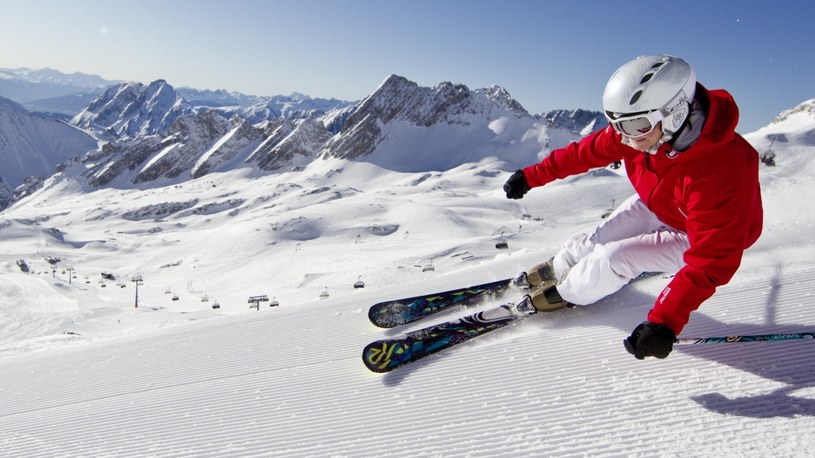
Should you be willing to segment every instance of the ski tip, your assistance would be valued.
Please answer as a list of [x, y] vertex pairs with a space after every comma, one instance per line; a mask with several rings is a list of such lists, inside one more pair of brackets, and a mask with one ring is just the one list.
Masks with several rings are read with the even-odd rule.
[[387, 319], [390, 315], [386, 313], [382, 313], [381, 309], [376, 306], [380, 304], [376, 304], [370, 308], [368, 312], [368, 317], [371, 323], [376, 326], [380, 328], [386, 328], [386, 329], [395, 327], [402, 323], [395, 322], [395, 320], [391, 319]]
[[367, 368], [373, 372], [380, 373], [384, 373], [389, 372], [402, 364], [397, 358], [409, 350], [409, 345], [403, 341], [399, 340], [380, 340], [368, 344], [364, 349], [362, 355], [363, 362]]

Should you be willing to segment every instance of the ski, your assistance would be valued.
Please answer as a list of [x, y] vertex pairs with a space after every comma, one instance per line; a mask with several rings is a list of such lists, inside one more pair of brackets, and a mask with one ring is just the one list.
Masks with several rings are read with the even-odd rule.
[[367, 368], [373, 372], [384, 373], [487, 333], [538, 313], [527, 295], [519, 302], [505, 304], [453, 320], [410, 332], [401, 338], [377, 340], [364, 347], [362, 358]]
[[512, 279], [504, 279], [453, 290], [381, 302], [375, 304], [370, 307], [368, 315], [371, 322], [378, 327], [389, 328], [410, 323], [429, 316], [456, 305], [472, 305], [479, 301], [483, 295], [488, 294], [493, 295], [497, 298], [503, 295], [511, 284]]

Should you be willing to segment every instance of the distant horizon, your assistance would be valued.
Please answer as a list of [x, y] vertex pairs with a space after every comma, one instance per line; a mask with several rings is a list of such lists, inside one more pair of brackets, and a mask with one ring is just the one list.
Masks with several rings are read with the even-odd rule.
[[390, 74], [401, 75], [426, 88], [447, 81], [478, 89], [499, 84], [531, 113], [580, 109], [602, 111], [602, 92], [609, 77], [621, 64], [643, 54], [672, 54], [689, 61], [704, 87], [730, 91], [740, 109], [739, 131], [751, 132], [770, 123], [777, 114], [815, 97], [815, 60], [803, 58], [798, 45], [810, 42], [810, 22], [815, 5], [803, 0], [784, 1], [783, 7], [759, 2], [732, 3], [692, 0], [679, 4], [632, 2], [621, 4], [590, 0], [584, 2], [516, 0], [500, 3], [487, 0], [416, 0], [408, 4], [367, 0], [336, 2], [321, 0], [284, 1], [239, 0], [228, 4], [214, 0], [164, 2], [143, 0], [137, 8], [125, 3], [84, 0], [79, 3], [34, 0], [8, 3], [0, 20], [0, 37], [13, 45], [0, 48], [0, 68], [53, 68], [65, 73], [81, 72], [113, 80], [147, 82], [163, 79], [175, 86], [255, 95], [306, 94], [310, 97], [360, 101]]
[[[174, 84], [165, 78], [158, 78], [151, 81], [117, 80], [108, 79], [102, 75], [84, 72], [80, 70], [69, 73], [56, 68], [45, 67], [39, 68], [22, 67], [12, 68], [0, 67], [0, 70], [7, 70], [11, 71], [22, 70], [31, 70], [35, 71], [46, 70], [55, 71], [67, 75], [79, 75], [99, 78], [114, 84], [128, 83], [130, 82], [148, 85], [156, 81], [162, 80], [167, 82], [171, 86], [176, 89], [186, 89], [215, 92], [222, 91], [232, 94], [237, 93], [245, 96], [256, 97], [285, 97], [304, 96], [310, 99], [335, 100], [346, 102], [359, 102], [369, 95], [375, 92], [376, 88], [372, 89], [371, 93], [360, 99], [344, 99], [337, 97], [316, 97], [300, 91], [296, 91], [286, 94], [253, 94], [232, 90], [226, 88], [208, 89]], [[532, 115], [542, 115], [556, 111], [574, 111], [581, 110], [602, 113], [602, 111], [579, 107], [575, 108], [554, 108], [550, 110], [542, 111], [534, 111], [527, 108], [524, 102], [513, 97], [525, 109]], [[811, 99], [805, 99], [798, 103], [773, 114], [769, 121], [765, 124], [750, 130], [738, 131], [743, 134], [756, 131], [770, 124], [777, 116], [783, 112], [794, 108], [810, 100]], [[453, 81], [440, 81], [428, 87], [432, 87], [445, 82], [449, 82], [455, 84], [464, 84]], [[484, 89], [466, 86], [471, 90]], [[392, 73], [384, 77], [383, 81], [387, 79], [390, 75], [396, 75]], [[410, 81], [410, 78], [403, 75], [398, 75], [406, 78]], [[0, 93], [0, 97], [5, 96]]]
[[[297, 95], [301, 95], [313, 99], [333, 99], [350, 102], [358, 102], [376, 91], [376, 87], [367, 95], [361, 99], [340, 99], [337, 97], [314, 97], [309, 94], [300, 91], [296, 91], [286, 94], [256, 94], [230, 90], [226, 88], [210, 89], [203, 89], [195, 87], [174, 84], [165, 78], [159, 78], [149, 81], [121, 80], [115, 80], [106, 78], [102, 75], [76, 71], [68, 73], [58, 69], [46, 67], [40, 68], [19, 67], [17, 68], [0, 68], [0, 70], [12, 71], [25, 70], [39, 71], [46, 70], [58, 72], [67, 76], [80, 75], [90, 77], [99, 78], [112, 84], [133, 83], [138, 83], [146, 86], [156, 81], [164, 81], [174, 88], [188, 89], [214, 92], [223, 91], [231, 94], [236, 93], [243, 95], [254, 97], [273, 97], [284, 96], [289, 97]], [[543, 112], [533, 112], [529, 110], [531, 114], [540, 114], [560, 110], [567, 110], [562, 108], [556, 108]], [[383, 82], [393, 75], [406, 78], [411, 81], [409, 77], [402, 75], [391, 73], [383, 78]], [[428, 87], [432, 87], [447, 82], [454, 84], [460, 84], [457, 81], [440, 81]], [[467, 86], [471, 90], [480, 89], [484, 89], [487, 87], [471, 87]], [[575, 108], [567, 111], [585, 109], [586, 108]], [[601, 113], [600, 109], [595, 111]]]

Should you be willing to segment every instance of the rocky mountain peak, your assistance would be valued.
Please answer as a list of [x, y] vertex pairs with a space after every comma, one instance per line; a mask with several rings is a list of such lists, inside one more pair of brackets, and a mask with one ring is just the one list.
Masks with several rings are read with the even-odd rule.
[[347, 119], [340, 133], [331, 140], [324, 150], [329, 155], [350, 159], [358, 158], [372, 153], [387, 136], [388, 127], [397, 124], [418, 127], [427, 127], [445, 125], [465, 129], [473, 123], [480, 124], [503, 117], [518, 119], [530, 117], [527, 111], [502, 88], [495, 86], [489, 88], [473, 91], [464, 85], [444, 82], [432, 87], [423, 87], [399, 75], [389, 75], [375, 92], [361, 102], [357, 108]]
[[506, 89], [497, 85], [492, 85], [492, 86], [475, 91], [478, 92], [482, 92], [492, 101], [510, 111], [512, 111], [524, 116], [530, 115], [529, 114], [526, 109], [510, 95]]
[[789, 118], [794, 115], [802, 114], [811, 118], [815, 121], [815, 99], [810, 99], [794, 107], [784, 111], [779, 114], [773, 121], [773, 123], [780, 123], [787, 120]]
[[104, 129], [116, 137], [133, 137], [167, 133], [178, 117], [192, 113], [192, 107], [165, 80], [157, 80], [146, 86], [140, 83], [123, 83], [111, 87], [93, 101], [81, 112], [72, 119], [72, 123], [85, 129]]

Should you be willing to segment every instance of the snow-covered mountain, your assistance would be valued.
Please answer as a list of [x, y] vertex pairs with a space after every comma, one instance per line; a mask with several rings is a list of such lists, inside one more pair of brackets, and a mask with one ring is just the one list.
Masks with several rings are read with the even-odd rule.
[[[74, 167], [93, 186], [108, 186], [127, 187], [162, 179], [180, 181], [197, 177], [216, 170], [224, 163], [234, 165], [230, 162], [238, 155], [238, 164], [249, 155], [262, 142], [262, 130], [254, 127], [239, 118], [227, 120], [212, 110], [195, 115], [184, 116], [176, 120], [169, 135], [165, 137], [157, 135], [140, 136], [109, 143], [95, 153], [84, 156]], [[66, 168], [64, 173], [70, 173], [71, 168]]]
[[541, 118], [547, 121], [553, 126], [568, 129], [583, 136], [585, 136], [592, 132], [603, 128], [609, 124], [603, 113], [579, 109], [574, 110], [555, 110], [547, 113], [541, 114]]
[[[145, 86], [139, 83], [123, 83], [108, 87], [72, 119], [72, 123], [110, 142], [103, 148], [77, 160], [81, 167], [91, 186], [100, 186], [116, 181], [118, 186], [156, 184], [162, 179], [178, 181], [228, 167], [251, 165], [266, 171], [302, 166], [318, 158], [359, 158], [394, 170], [416, 171], [426, 166], [434, 170], [445, 170], [465, 162], [498, 156], [511, 164], [522, 165], [545, 153], [550, 144], [578, 138], [597, 126], [603, 115], [580, 111], [531, 115], [503, 89], [497, 86], [472, 91], [462, 85], [443, 83], [432, 88], [420, 87], [404, 78], [392, 75], [370, 96], [360, 103], [329, 99], [313, 99], [300, 93], [288, 96], [260, 97], [222, 91], [202, 91], [186, 88], [177, 91], [165, 81], [157, 80]], [[36, 72], [23, 69], [6, 73], [18, 81], [24, 77], [29, 84], [48, 84], [52, 82], [89, 86], [106, 83], [100, 78], [81, 75], [65, 75], [54, 71]], [[65, 156], [46, 162], [46, 172], [38, 168], [20, 173], [22, 179], [29, 175], [50, 176]], [[62, 96], [58, 106], [70, 97], [76, 105], [88, 94]], [[37, 183], [30, 181], [18, 195], [29, 194]], [[215, 128], [228, 125], [241, 127], [236, 131]], [[24, 145], [8, 149], [29, 150], [37, 146]], [[22, 181], [18, 178], [5, 180], [8, 186]], [[59, 138], [48, 138], [43, 142], [59, 142]]]
[[7, 188], [5, 184], [2, 180], [2, 177], [0, 177], [0, 209], [4, 209], [13, 202], [13, 195], [11, 191]]
[[63, 173], [80, 175], [90, 185], [96, 187], [106, 186], [127, 187], [137, 185], [161, 186], [169, 181], [181, 182], [215, 172], [221, 172], [240, 167], [254, 167], [267, 171], [303, 165], [315, 159], [317, 153], [331, 135], [321, 122], [311, 119], [290, 120], [281, 118], [255, 126], [238, 117], [227, 119], [215, 111], [206, 111], [178, 118], [167, 136], [153, 135], [130, 138], [108, 143], [98, 151], [77, 159], [71, 167], [63, 168]]
[[[55, 174], [45, 185], [0, 214], [0, 455], [16, 456], [165, 456], [226, 457], [281, 456], [607, 456], [807, 456], [815, 445], [815, 361], [811, 358], [813, 341], [678, 346], [667, 359], [638, 361], [624, 351], [621, 341], [643, 319], [668, 279], [648, 277], [593, 305], [536, 316], [382, 377], [365, 370], [359, 356], [366, 343], [427, 324], [386, 331], [369, 324], [366, 311], [373, 302], [511, 276], [551, 255], [569, 235], [596, 226], [609, 206], [633, 193], [626, 177], [605, 169], [536, 188], [520, 201], [506, 200], [500, 188], [512, 169], [495, 157], [447, 169], [405, 174], [366, 161], [323, 156], [298, 168], [260, 174], [255, 167], [234, 167], [156, 186], [88, 187], [70, 173]], [[809, 331], [815, 330], [815, 254], [815, 213], [806, 210], [815, 191], [815, 148], [810, 140], [815, 122], [807, 107], [798, 107], [747, 138], [762, 154], [775, 139], [776, 166], [760, 168], [766, 225], [764, 235], [746, 253], [738, 274], [695, 313], [681, 337]], [[188, 128], [223, 134], [241, 126], [212, 113], [210, 118], [182, 117]], [[280, 306], [251, 309], [246, 298], [265, 294]], [[429, 321], [450, 319], [475, 310], [458, 308]], [[497, 239], [508, 242], [507, 250], [496, 250]], [[394, 131], [396, 115], [382, 132]], [[417, 136], [418, 152], [427, 141]], [[562, 145], [551, 136], [551, 148]], [[480, 118], [467, 116], [474, 127]]]
[[40, 69], [20, 68], [14, 69], [0, 68], [0, 96], [10, 99], [22, 105], [28, 110], [54, 112], [72, 116], [76, 114], [105, 88], [119, 83], [119, 81], [107, 80], [97, 75], [91, 75], [78, 72], [67, 74], [50, 68]]
[[0, 97], [0, 164], [0, 178], [9, 191], [22, 184], [27, 176], [49, 177], [54, 173], [57, 164], [96, 148], [97, 144], [96, 140], [86, 133], [71, 125], [48, 116], [30, 112], [11, 100]]
[[463, 85], [446, 82], [431, 88], [419, 86], [401, 76], [391, 75], [348, 116], [341, 131], [323, 147], [324, 156], [355, 160], [364, 160], [389, 169], [408, 172], [449, 169], [465, 162], [474, 162], [490, 156], [499, 157], [513, 164], [528, 163], [546, 151], [549, 143], [562, 143], [570, 133], [550, 129], [529, 113], [502, 88], [496, 86], [472, 91]]
[[165, 80], [157, 80], [146, 86], [140, 83], [130, 82], [111, 87], [73, 118], [71, 122], [81, 128], [106, 130], [118, 137], [140, 137], [168, 132], [177, 118], [193, 112], [192, 106], [185, 100]]
[[74, 94], [86, 93], [98, 89], [107, 87], [118, 83], [118, 81], [107, 80], [99, 76], [77, 72], [70, 74], [63, 73], [56, 70], [47, 68], [41, 69], [20, 68], [14, 69], [0, 68], [0, 95], [10, 99], [26, 102], [52, 97]]
[[104, 130], [116, 137], [128, 137], [132, 138], [168, 133], [176, 119], [185, 115], [214, 111], [226, 118], [239, 118], [253, 125], [269, 121], [282, 119], [289, 120], [293, 124], [302, 119], [325, 119], [326, 128], [341, 127], [336, 125], [336, 119], [342, 120], [346, 113], [353, 108], [354, 103], [333, 99], [315, 99], [302, 95], [265, 97], [251, 96], [223, 91], [201, 91], [187, 88], [176, 90], [164, 80], [157, 80], [146, 86], [139, 83], [124, 83], [110, 88], [87, 106], [83, 111], [73, 118], [72, 122], [82, 128]]
[[348, 111], [357, 103], [335, 99], [328, 99], [312, 98], [306, 95], [296, 93], [286, 96], [251, 96], [235, 92], [203, 90], [198, 90], [190, 88], [178, 88], [178, 93], [199, 111], [207, 109], [214, 109], [227, 118], [237, 116], [253, 124], [257, 124], [265, 121], [283, 118], [292, 120], [297, 119], [313, 119], [322, 118], [329, 114]]
[[766, 132], [776, 132], [771, 138], [781, 142], [799, 142], [809, 146], [815, 146], [815, 127], [811, 125], [815, 117], [815, 99], [811, 99], [799, 105], [781, 113], [775, 118], [771, 124], [756, 132], [759, 134]]
[[[462, 85], [443, 83], [433, 88], [422, 87], [394, 74], [360, 104], [345, 106], [325, 105], [328, 112], [309, 102], [314, 111], [283, 110], [258, 124], [238, 114], [226, 119], [223, 110], [196, 111], [164, 82], [155, 82], [148, 88], [131, 84], [112, 88], [73, 120], [82, 127], [102, 126], [125, 136], [78, 160], [73, 170], [85, 177], [91, 186], [163, 185], [168, 179], [176, 182], [238, 167], [254, 167], [266, 172], [304, 166], [313, 160], [335, 158], [369, 162], [396, 171], [448, 170], [464, 163], [497, 157], [514, 167], [535, 161], [554, 143], [561, 144], [580, 137], [570, 129], [559, 128], [530, 114], [502, 88], [494, 87], [473, 91]], [[165, 103], [151, 103], [157, 92], [166, 92]], [[331, 130], [339, 121], [343, 125], [335, 135]]]

